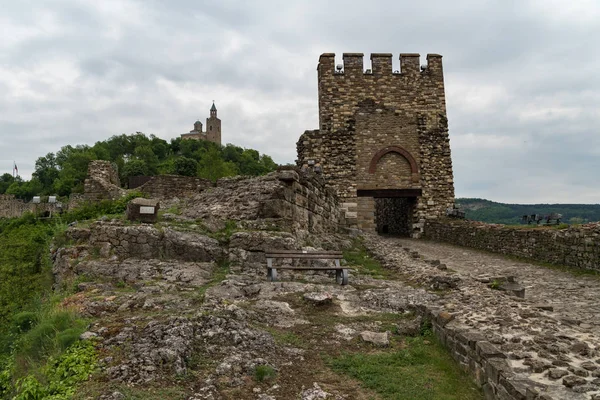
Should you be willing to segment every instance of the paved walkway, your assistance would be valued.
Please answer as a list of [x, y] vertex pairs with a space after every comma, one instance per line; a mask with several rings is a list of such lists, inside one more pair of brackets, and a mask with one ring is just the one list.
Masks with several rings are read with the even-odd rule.
[[[444, 309], [455, 318], [452, 324], [464, 330], [482, 334], [502, 351], [517, 379], [527, 379], [543, 386], [544, 399], [600, 400], [600, 278], [593, 276], [577, 276], [568, 272], [511, 260], [502, 256], [434, 242], [369, 235], [364, 243], [385, 266], [402, 274], [406, 283], [438, 290], [439, 298], [428, 305]], [[514, 276], [518, 284], [526, 289], [524, 299], [490, 287], [496, 277]], [[439, 263], [446, 265], [448, 269], [440, 268]]]
[[503, 256], [431, 241], [407, 239], [396, 239], [399, 245], [408, 247], [418, 252], [427, 259], [437, 259], [462, 275], [467, 275], [475, 278], [486, 275], [491, 276], [502, 276], [511, 275], [516, 277], [518, 283], [525, 287], [525, 298], [527, 303], [552, 306], [554, 315], [570, 324], [577, 324], [583, 331], [599, 333], [600, 329], [600, 277], [587, 275], [577, 275], [564, 271], [519, 261], [512, 260]]

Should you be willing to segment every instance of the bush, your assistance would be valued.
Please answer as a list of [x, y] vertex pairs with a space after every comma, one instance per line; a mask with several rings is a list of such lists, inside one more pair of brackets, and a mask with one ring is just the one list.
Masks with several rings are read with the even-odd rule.
[[274, 368], [268, 365], [259, 365], [255, 367], [254, 373], [254, 377], [257, 382], [261, 382], [272, 379], [276, 376], [276, 372]]
[[24, 311], [13, 316], [13, 324], [17, 330], [17, 331], [22, 332], [26, 332], [30, 330], [34, 326], [37, 321], [37, 314], [33, 312], [29, 311]]

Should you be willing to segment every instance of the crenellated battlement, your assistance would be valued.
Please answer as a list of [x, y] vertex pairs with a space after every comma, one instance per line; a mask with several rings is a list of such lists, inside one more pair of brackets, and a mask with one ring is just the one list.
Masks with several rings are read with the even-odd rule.
[[392, 61], [393, 55], [390, 53], [372, 53], [370, 56], [371, 64], [371, 68], [364, 69], [364, 53], [343, 53], [343, 62], [341, 70], [335, 64], [335, 53], [325, 53], [320, 56], [318, 65], [319, 77], [327, 75], [334, 75], [340, 77], [350, 76], [354, 78], [367, 77], [395, 76], [399, 78], [409, 76], [428, 76], [443, 77], [442, 56], [438, 54], [428, 54], [426, 58], [427, 63], [421, 66], [420, 61], [420, 54], [416, 53], [402, 53], [399, 55], [400, 65], [400, 70], [393, 71]]
[[369, 231], [408, 234], [417, 237], [421, 234], [426, 220], [440, 217], [454, 202], [454, 192], [447, 122], [442, 61], [439, 54], [428, 54], [424, 66], [418, 53], [403, 53], [399, 55], [399, 69], [391, 53], [372, 53], [365, 63], [363, 53], [343, 53], [343, 63], [337, 66], [334, 52], [320, 55], [318, 67], [319, 130], [305, 132], [298, 143], [298, 166], [319, 162], [324, 175], [347, 206], [346, 218], [356, 220], [350, 224]]

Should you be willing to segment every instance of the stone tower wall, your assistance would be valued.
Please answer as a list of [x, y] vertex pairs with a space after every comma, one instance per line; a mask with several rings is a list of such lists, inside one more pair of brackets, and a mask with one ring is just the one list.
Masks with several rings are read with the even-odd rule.
[[216, 143], [220, 145], [221, 143], [221, 119], [211, 117], [206, 119], [206, 140]]
[[371, 197], [358, 197], [359, 191], [387, 189], [413, 190], [422, 194], [416, 198], [410, 219], [413, 223], [413, 236], [419, 236], [426, 220], [440, 217], [454, 203], [454, 192], [447, 124], [442, 63], [440, 54], [427, 55], [427, 65], [421, 67], [419, 54], [400, 54], [401, 71], [392, 71], [392, 54], [371, 54], [371, 68], [365, 70], [362, 53], [343, 53], [343, 71], [335, 69], [335, 54], [327, 53], [320, 56], [318, 68], [319, 110], [320, 130], [304, 132], [297, 145], [299, 166], [310, 162], [320, 163], [323, 173], [345, 204], [347, 218], [355, 217], [358, 227], [368, 230], [375, 229], [375, 200]]

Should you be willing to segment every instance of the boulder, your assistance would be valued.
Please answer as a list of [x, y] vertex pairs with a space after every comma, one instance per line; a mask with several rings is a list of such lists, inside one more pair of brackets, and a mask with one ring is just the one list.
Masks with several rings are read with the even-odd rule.
[[388, 332], [383, 332], [383, 333], [368, 331], [364, 331], [360, 333], [360, 335], [363, 341], [371, 343], [378, 346], [385, 347], [389, 346], [389, 341]]

